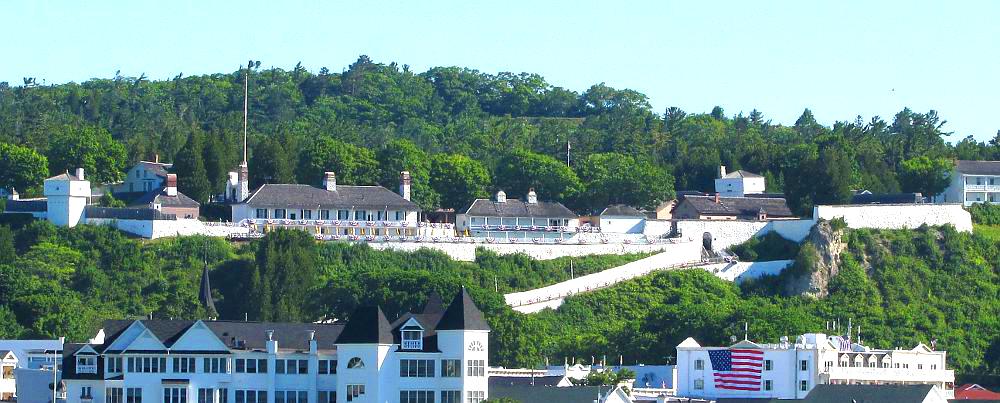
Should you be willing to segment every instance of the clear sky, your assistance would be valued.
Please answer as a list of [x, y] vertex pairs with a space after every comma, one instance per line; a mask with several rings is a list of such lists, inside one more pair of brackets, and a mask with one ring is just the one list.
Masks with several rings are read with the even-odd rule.
[[53, 83], [112, 77], [118, 69], [128, 77], [144, 73], [155, 80], [185, 75], [234, 71], [248, 59], [262, 60], [262, 66], [290, 68], [300, 61], [312, 72], [322, 67], [341, 72], [362, 53], [378, 62], [407, 64], [418, 72], [434, 66], [464, 66], [492, 73], [503, 71], [540, 73], [549, 83], [578, 91], [600, 82], [645, 93], [658, 114], [671, 105], [692, 112], [705, 112], [720, 104], [729, 115], [756, 108], [774, 122], [791, 124], [807, 106], [821, 123], [878, 115], [888, 120], [906, 105], [919, 112], [935, 109], [945, 118], [954, 142], [970, 134], [983, 141], [993, 137], [1000, 128], [997, 97], [1000, 92], [1000, 1], [734, 1], [730, 2], [616, 1], [379, 1], [338, 2], [262, 1], [222, 2], [196, 1], [38, 1], [0, 0], [1, 30], [6, 50], [0, 60], [0, 80], [20, 85], [24, 76]]

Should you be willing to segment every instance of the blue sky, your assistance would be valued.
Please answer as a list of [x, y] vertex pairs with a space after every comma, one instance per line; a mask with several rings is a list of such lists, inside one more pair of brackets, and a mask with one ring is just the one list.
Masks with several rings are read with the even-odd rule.
[[503, 71], [540, 73], [552, 84], [579, 91], [600, 82], [645, 93], [658, 114], [671, 105], [692, 112], [705, 112], [720, 104], [730, 114], [758, 109], [775, 122], [791, 124], [807, 106], [822, 123], [879, 115], [888, 120], [906, 105], [917, 111], [938, 110], [956, 141], [970, 134], [983, 141], [993, 137], [1000, 128], [997, 100], [1000, 88], [1000, 1], [830, 1], [682, 2], [662, 1], [472, 1], [296, 2], [112, 1], [97, 2], [0, 0], [0, 34], [5, 38], [6, 54], [0, 61], [0, 80], [18, 85], [25, 76], [56, 83], [123, 74], [161, 79], [175, 76], [234, 71], [248, 59], [262, 60], [262, 65], [290, 68], [300, 61], [313, 72], [324, 66], [341, 72], [362, 53], [384, 63], [395, 61], [419, 72], [433, 66], [456, 65], [493, 73]]

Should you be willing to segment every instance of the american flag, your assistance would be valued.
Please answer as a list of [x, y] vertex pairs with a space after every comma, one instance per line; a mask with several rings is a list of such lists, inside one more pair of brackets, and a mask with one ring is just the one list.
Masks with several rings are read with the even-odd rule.
[[763, 367], [763, 351], [751, 349], [720, 349], [716, 350], [708, 350], [714, 376], [715, 388], [722, 389], [752, 391], [761, 391], [761, 374]]

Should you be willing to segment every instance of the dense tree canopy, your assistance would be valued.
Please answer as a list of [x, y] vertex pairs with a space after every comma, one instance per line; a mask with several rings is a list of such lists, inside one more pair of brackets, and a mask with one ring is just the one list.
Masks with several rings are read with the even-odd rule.
[[9, 190], [14, 189], [24, 192], [37, 191], [48, 173], [48, 163], [46, 158], [33, 149], [13, 144], [0, 143], [0, 188]]

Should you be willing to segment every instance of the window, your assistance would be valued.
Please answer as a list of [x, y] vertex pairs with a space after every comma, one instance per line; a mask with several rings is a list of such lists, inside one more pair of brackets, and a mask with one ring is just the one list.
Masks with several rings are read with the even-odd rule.
[[400, 377], [434, 377], [435, 371], [435, 360], [423, 360], [401, 359], [400, 362]]
[[142, 388], [127, 388], [125, 393], [126, 397], [125, 403], [142, 403]]
[[79, 356], [76, 360], [76, 371], [79, 373], [97, 373], [96, 362], [96, 356]]
[[318, 360], [319, 368], [318, 373], [322, 375], [337, 374], [337, 360]]
[[285, 219], [286, 217], [286, 213], [285, 209], [275, 209], [274, 212], [274, 218], [277, 219]]
[[451, 390], [449, 391], [441, 391], [441, 403], [461, 403], [461, 391]]
[[330, 210], [320, 210], [320, 219], [323, 220], [329, 220], [330, 218]]
[[800, 391], [807, 391], [808, 389], [808, 381], [806, 380], [801, 380], [800, 383]]
[[309, 220], [312, 219], [312, 210], [302, 210], [301, 213], [301, 218]]
[[127, 357], [127, 366], [128, 372], [141, 373], [162, 373], [166, 371], [167, 362], [165, 357]]
[[918, 370], [922, 370], [923, 368], [923, 364], [917, 364], [917, 368]]
[[276, 374], [308, 374], [308, 360], [286, 359], [276, 360]]
[[461, 360], [445, 359], [447, 360], [441, 360], [441, 377], [461, 377]]
[[401, 211], [395, 211], [395, 220], [397, 221], [401, 221], [404, 219], [403, 212]]
[[340, 220], [345, 220], [349, 219], [350, 215], [348, 210], [338, 210], [337, 215], [337, 219]]
[[123, 373], [122, 357], [108, 357], [106, 360], [106, 372], [111, 373]]
[[267, 359], [236, 359], [236, 373], [267, 373]]
[[694, 361], [694, 369], [697, 370], [703, 370], [704, 368], [704, 361], [700, 359]]
[[267, 391], [247, 390], [236, 390], [235, 397], [235, 403], [267, 403]]
[[416, 329], [411, 330], [404, 330], [401, 332], [402, 336], [402, 349], [413, 350], [419, 350], [423, 348], [422, 343], [422, 337], [423, 333], [422, 330]]
[[187, 403], [187, 389], [180, 387], [167, 387], [163, 389], [163, 403]]
[[173, 357], [173, 372], [178, 373], [195, 373], [195, 363], [196, 361], [194, 357]]
[[930, 367], [931, 370], [935, 370], [937, 369], [937, 365], [935, 364], [931, 364]]
[[14, 372], [14, 366], [10, 365], [12, 366], [3, 366], [2, 369], [2, 379], [15, 379]]
[[769, 391], [773, 390], [773, 385], [772, 380], [764, 380], [764, 389], [765, 391]]
[[467, 391], [467, 403], [482, 403], [485, 399], [485, 391]]
[[308, 403], [307, 392], [305, 391], [277, 391], [275, 394], [275, 403]]
[[261, 219], [266, 219], [268, 218], [267, 209], [256, 209], [256, 218]]
[[803, 371], [807, 371], [808, 369], [808, 360], [800, 360], [800, 370]]
[[347, 365], [347, 368], [351, 369], [360, 368], [364, 368], [364, 364], [360, 357], [355, 357], [350, 359]]
[[81, 399], [93, 399], [92, 391], [92, 387], [90, 386], [82, 386], [81, 389]]
[[202, 371], [205, 373], [228, 373], [228, 359], [223, 357], [218, 357], [214, 358], [203, 358], [203, 367]]
[[216, 391], [215, 389], [207, 388], [198, 388], [198, 403], [216, 403], [216, 399], [215, 395]]
[[346, 387], [346, 401], [350, 402], [359, 397], [365, 395], [365, 385], [361, 384], [347, 384]]
[[467, 376], [485, 376], [485, 360], [468, 360], [468, 365]]
[[354, 220], [359, 221], [364, 221], [366, 217], [365, 211], [363, 210], [356, 210], [354, 216]]
[[434, 403], [434, 391], [400, 391], [400, 403]]
[[105, 393], [105, 403], [123, 403], [123, 399], [124, 395], [122, 388], [118, 387], [119, 388], [106, 388]]
[[764, 370], [767, 371], [771, 371], [772, 369], [772, 364], [773, 366], [772, 360], [765, 360], [764, 363]]
[[318, 391], [318, 403], [336, 403], [336, 391]]
[[704, 380], [700, 379], [696, 379], [694, 382], [694, 389], [697, 390], [703, 390], [704, 388]]

